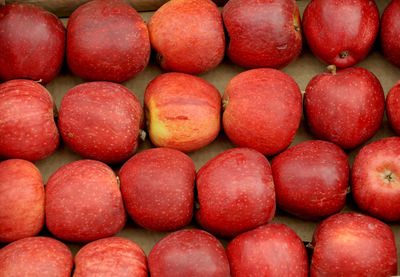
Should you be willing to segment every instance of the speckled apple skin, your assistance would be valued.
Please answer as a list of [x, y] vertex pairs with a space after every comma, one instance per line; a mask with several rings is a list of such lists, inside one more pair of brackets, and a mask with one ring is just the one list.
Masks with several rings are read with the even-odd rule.
[[73, 257], [68, 247], [61, 242], [52, 238], [46, 237], [29, 237], [11, 243], [0, 249], [0, 276], [3, 277], [19, 276], [34, 277], [67, 277], [71, 276], [73, 265]]
[[340, 213], [329, 217], [320, 223], [314, 232], [312, 242], [313, 248], [313, 252], [310, 269], [310, 277], [325, 276], [377, 276], [392, 276], [397, 275], [397, 265], [396, 246], [393, 233], [389, 226], [382, 222], [374, 218], [358, 213]]
[[17, 159], [12, 159], [0, 162], [0, 242], [6, 243], [27, 237], [33, 236], [39, 233], [43, 227], [44, 223], [45, 196], [44, 187], [41, 175], [39, 171], [35, 165], [28, 161]]
[[218, 236], [231, 237], [243, 232], [254, 228], [271, 221], [275, 214], [275, 191], [271, 169], [268, 160], [260, 153], [252, 149], [246, 148], [235, 148], [226, 151], [218, 155], [206, 163], [197, 173], [196, 180], [198, 199], [200, 206], [196, 211], [196, 220], [204, 229]]
[[221, 97], [218, 91], [213, 85], [198, 77], [182, 73], [165, 73], [152, 80], [146, 89], [144, 97], [144, 104], [146, 113], [147, 127], [149, 134], [151, 140], [155, 146], [173, 148], [185, 152], [190, 152], [198, 149], [212, 142], [218, 135], [220, 128]]
[[75, 268], [73, 277], [85, 277], [94, 276], [111, 277], [116, 276], [125, 277], [129, 277], [133, 276], [138, 277], [147, 277], [148, 275], [146, 256], [142, 249], [134, 242], [124, 238], [116, 237], [111, 237], [98, 240], [90, 243], [84, 246], [79, 250], [74, 259], [75, 263]]
[[296, 82], [287, 74], [277, 70], [264, 68], [246, 71], [236, 76], [229, 82], [222, 98], [225, 108], [223, 114], [223, 127], [224, 131], [231, 141], [237, 145], [243, 147], [250, 147], [268, 156], [276, 154], [287, 148], [293, 140], [300, 123], [302, 112], [302, 98], [300, 89]]
[[283, 224], [275, 223], [271, 223], [256, 228], [250, 231], [241, 234], [234, 238], [228, 245], [227, 250], [227, 254], [230, 266], [232, 277], [252, 277], [267, 276], [271, 277], [292, 276], [307, 277], [309, 269], [307, 253], [303, 243], [299, 236], [290, 228]]
[[225, 36], [221, 14], [217, 6], [210, 0], [173, 0], [166, 3], [156, 11], [149, 21], [148, 26], [150, 37], [151, 45], [158, 53], [158, 61], [164, 70], [194, 74], [199, 74], [210, 70], [218, 65], [223, 59], [225, 52]]
[[386, 100], [386, 111], [389, 122], [392, 128], [398, 136], [399, 134], [400, 136], [400, 81], [398, 81], [390, 90], [388, 93]]
[[163, 232], [177, 230], [189, 224], [193, 216], [194, 188], [194, 184], [196, 172], [194, 163], [189, 156], [177, 150], [166, 148], [152, 148], [139, 153], [126, 162], [120, 170], [119, 175], [121, 190], [127, 212], [136, 223], [147, 229]]
[[151, 250], [148, 257], [148, 264], [151, 277], [185, 277], [189, 276], [194, 277], [230, 277], [229, 263], [224, 249], [221, 243], [212, 235], [202, 230], [193, 229], [191, 230], [183, 230], [174, 232], [161, 239]]
[[0, 158], [19, 158], [31, 161], [35, 161], [43, 159], [55, 151], [59, 144], [59, 134], [54, 120], [53, 105], [53, 101], [49, 92], [42, 86], [36, 82], [30, 80], [16, 79], [0, 84]]
[[400, 67], [400, 0], [393, 0], [386, 8], [383, 13], [381, 18], [381, 22], [380, 37], [381, 41], [382, 51], [386, 58], [395, 65]]
[[346, 199], [346, 191], [349, 184], [349, 162], [346, 154], [341, 148], [330, 142], [317, 140], [311, 140], [295, 145], [277, 156], [273, 161], [271, 166], [275, 185], [276, 197], [278, 207], [298, 217], [309, 220], [317, 220], [340, 211], [344, 207]]
[[144, 111], [138, 99], [133, 92], [121, 85], [109, 82], [90, 82], [78, 85], [71, 89], [63, 98], [60, 107], [58, 122], [59, 129], [64, 142], [74, 151], [85, 157], [102, 161], [106, 163], [120, 163], [125, 161], [135, 153], [139, 145], [138, 136], [139, 129], [143, 123]]
[[149, 36], [146, 24], [136, 10], [129, 5], [119, 0], [95, 0], [81, 6], [72, 13], [69, 19], [67, 29], [67, 62], [70, 69], [74, 74], [86, 80], [93, 81], [102, 81], [123, 82], [137, 75], [145, 68], [148, 63], [150, 55], [150, 43]]
[[224, 7], [222, 13], [224, 23], [230, 38], [227, 54], [234, 63], [245, 68], [251, 68], [268, 67], [279, 68], [287, 65], [298, 57], [302, 49], [302, 40], [300, 16], [296, 1], [292, 0], [230, 0]]
[[330, 141], [338, 145], [344, 149], [352, 149], [360, 145], [372, 137], [378, 130], [380, 126], [384, 115], [385, 103], [384, 93], [381, 84], [374, 74], [366, 69], [353, 67], [337, 71], [336, 75], [329, 73], [319, 74], [312, 79], [307, 86], [304, 101], [304, 111], [308, 126], [311, 132], [317, 137], [321, 139]]
[[53, 14], [37, 6], [24, 3], [14, 3], [0, 7], [0, 80], [8, 80], [24, 78], [39, 81], [43, 84], [48, 83], [58, 75], [64, 60], [66, 35], [65, 28], [59, 19]]
[[126, 216], [121, 195], [115, 174], [109, 167], [99, 161], [89, 160], [80, 160], [68, 164], [58, 169], [50, 178], [45, 188], [46, 196], [46, 204], [45, 208], [46, 218], [46, 226], [53, 235], [63, 240], [74, 242], [87, 242], [114, 235], [122, 229], [126, 221]]
[[[399, 137], [391, 137], [372, 142], [362, 148], [355, 158], [351, 173], [352, 194], [355, 201], [362, 211], [382, 220], [389, 221], [400, 221], [400, 139]], [[388, 170], [392, 173], [393, 182], [386, 181], [385, 174]]]
[[[303, 30], [307, 43], [314, 55], [327, 64], [333, 64], [340, 68], [348, 67], [356, 64], [366, 57], [370, 50], [378, 34], [379, 28], [379, 13], [376, 5], [373, 0], [312, 0], [307, 6], [303, 15]], [[341, 59], [339, 54], [348, 50], [348, 55]]]

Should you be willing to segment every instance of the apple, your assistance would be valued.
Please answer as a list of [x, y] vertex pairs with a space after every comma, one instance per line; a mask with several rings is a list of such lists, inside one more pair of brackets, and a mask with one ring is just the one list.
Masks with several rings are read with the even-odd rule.
[[196, 182], [198, 198], [198, 204], [195, 217], [198, 223], [206, 230], [218, 236], [231, 237], [269, 222], [275, 216], [275, 192], [272, 174], [269, 162], [263, 155], [255, 150], [247, 148], [235, 148], [226, 151], [218, 155], [206, 163], [198, 172], [196, 178]]
[[139, 74], [146, 66], [149, 60], [150, 54], [150, 43], [149, 36], [146, 24], [136, 10], [128, 4], [118, 0], [94, 0], [81, 6], [72, 13], [68, 21], [67, 30], [67, 62], [70, 69], [74, 74], [86, 80], [93, 81], [102, 81], [123, 82]]
[[189, 156], [177, 150], [166, 148], [152, 148], [139, 153], [126, 162], [119, 171], [120, 186], [126, 210], [135, 222], [144, 228], [161, 232], [177, 230], [189, 224], [193, 216], [194, 188], [194, 184], [196, 172], [194, 163]]
[[396, 134], [400, 135], [400, 81], [398, 81], [390, 90], [387, 95], [386, 102], [386, 110], [388, 119], [390, 124], [392, 128], [395, 132]]
[[73, 265], [73, 257], [68, 247], [59, 241], [49, 237], [29, 237], [12, 242], [1, 249], [0, 250], [0, 275], [5, 277], [8, 276], [19, 276], [42, 277], [51, 277], [55, 276], [62, 277], [67, 277], [71, 276]]
[[124, 276], [147, 277], [147, 267], [146, 256], [142, 249], [134, 242], [124, 238], [116, 237], [112, 237], [108, 238], [100, 239], [85, 245], [79, 250], [75, 257], [75, 268], [73, 277], [96, 276]]
[[38, 234], [44, 226], [45, 193], [41, 174], [36, 166], [31, 162], [19, 159], [12, 159], [0, 162], [0, 242], [10, 242], [27, 237], [33, 236]]
[[61, 69], [64, 59], [65, 50], [66, 32], [65, 28], [59, 19], [53, 14], [39, 7], [30, 4], [22, 3], [8, 4], [0, 7], [0, 80], [8, 80], [24, 78], [34, 80], [46, 84], [53, 80], [58, 74]]
[[92, 160], [79, 160], [63, 166], [51, 175], [45, 188], [46, 196], [45, 208], [46, 224], [49, 231], [55, 236], [63, 240], [74, 242], [87, 242], [114, 235], [120, 231], [124, 226], [126, 221], [126, 217], [121, 194], [115, 173], [109, 167], [101, 162]]
[[150, 82], [146, 89], [144, 97], [144, 103], [146, 115], [146, 121], [150, 139], [155, 146], [173, 148], [185, 152], [190, 152], [199, 149], [213, 141], [218, 135], [220, 128], [221, 97], [217, 89], [209, 83], [198, 77], [182, 73], [166, 73], [157, 77]]
[[53, 103], [52, 97], [46, 88], [34, 81], [21, 79], [16, 79], [0, 84], [0, 158], [19, 158], [31, 161], [35, 161], [43, 159], [48, 156], [56, 150], [59, 144], [59, 134], [54, 120]]
[[308, 262], [308, 257], [303, 243], [299, 236], [290, 228], [283, 224], [275, 223], [271, 223], [256, 228], [241, 234], [234, 238], [228, 245], [227, 250], [227, 254], [230, 266], [232, 277], [274, 276], [278, 277], [285, 276], [302, 276], [307, 277], [309, 269]]
[[349, 162], [346, 154], [341, 148], [330, 142], [317, 140], [311, 140], [299, 144], [290, 148], [276, 157], [271, 164], [275, 187], [277, 203], [278, 207], [298, 217], [309, 220], [317, 220], [338, 212], [344, 207], [347, 193], [349, 178]]
[[149, 20], [148, 26], [151, 44], [157, 53], [157, 60], [163, 69], [167, 71], [173, 71], [194, 74], [199, 74], [210, 70], [217, 66], [224, 59], [225, 47], [225, 36], [221, 14], [216, 4], [209, 0], [171, 0], [166, 3], [157, 10]]
[[302, 49], [302, 43], [301, 24], [299, 10], [295, 0], [278, 0], [274, 1], [266, 0], [230, 0], [224, 7], [222, 12], [223, 20], [229, 36], [230, 40], [227, 53], [232, 62], [248, 69], [252, 68], [267, 67], [279, 68], [287, 65], [298, 57]]
[[274, 69], [262, 68], [264, 69], [255, 69], [243, 72], [233, 78], [228, 84], [222, 98], [223, 104], [223, 128], [226, 134], [232, 142], [239, 146], [252, 148], [268, 156], [276, 154], [287, 148], [293, 140], [300, 123], [302, 112], [302, 98], [300, 89], [296, 82], [287, 74]]
[[400, 66], [400, 0], [393, 0], [386, 8], [383, 13], [381, 18], [381, 22], [380, 37], [381, 41], [382, 51], [388, 60], [397, 66]]
[[353, 198], [362, 211], [375, 217], [387, 221], [400, 221], [400, 191], [399, 187], [400, 183], [400, 137], [391, 137], [375, 141], [363, 147], [355, 158], [351, 173], [351, 182]]
[[314, 232], [312, 242], [313, 253], [311, 261], [310, 272], [310, 277], [325, 276], [390, 276], [397, 275], [397, 261], [396, 246], [393, 232], [388, 225], [374, 218], [358, 213], [340, 213], [329, 217], [320, 223]]
[[348, 67], [356, 64], [366, 57], [370, 50], [378, 34], [379, 28], [379, 13], [376, 5], [373, 0], [311, 0], [307, 6], [303, 15], [303, 29], [305, 37], [310, 48], [314, 55], [327, 64], [332, 64], [340, 68]]
[[151, 250], [148, 257], [148, 265], [151, 277], [206, 277], [230, 277], [229, 263], [224, 249], [221, 243], [212, 235], [202, 230], [193, 229], [191, 230], [182, 230], [171, 233], [159, 241]]
[[61, 135], [65, 144], [80, 155], [85, 157], [102, 161], [106, 163], [120, 163], [125, 161], [135, 153], [139, 143], [138, 139], [145, 132], [141, 130], [144, 122], [144, 116], [143, 109], [137, 97], [130, 90], [119, 84], [108, 82], [90, 82], [78, 85], [74, 87], [63, 97], [60, 108], [58, 123]]
[[304, 100], [304, 108], [308, 126], [311, 132], [317, 137], [321, 139], [330, 141], [345, 149], [352, 149], [360, 145], [372, 137], [378, 130], [380, 126], [384, 115], [385, 103], [384, 93], [381, 84], [374, 74], [366, 69], [354, 67], [336, 71], [332, 68], [332, 73], [317, 74], [307, 85]]

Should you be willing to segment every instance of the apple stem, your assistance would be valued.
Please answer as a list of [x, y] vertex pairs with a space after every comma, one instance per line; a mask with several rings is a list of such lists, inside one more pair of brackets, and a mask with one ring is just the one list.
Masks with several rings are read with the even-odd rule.
[[339, 52], [339, 56], [342, 60], [343, 59], [350, 53], [348, 52], [350, 51], [346, 50], [344, 51], [340, 53]]
[[200, 209], [200, 205], [196, 200], [195, 202], [195, 207], [196, 209]]
[[40, 79], [39, 80], [35, 80], [35, 82], [40, 83], [44, 80]]
[[222, 100], [222, 109], [225, 110], [227, 106], [229, 101], [227, 100], [229, 99], [226, 99]]
[[141, 129], [139, 129], [139, 136], [142, 141], [145, 141], [146, 137], [146, 135], [147, 135], [145, 131]]
[[315, 249], [314, 248], [314, 247], [311, 242], [307, 244], [306, 247], [307, 248], [311, 250]]
[[118, 176], [116, 178], [118, 185], [119, 188], [120, 186], [120, 180]]
[[330, 65], [328, 66], [327, 67], [327, 68], [330, 72], [331, 73], [334, 75], [336, 75], [336, 66], [334, 65]]
[[349, 185], [346, 189], [346, 194], [349, 194], [351, 192], [351, 188]]

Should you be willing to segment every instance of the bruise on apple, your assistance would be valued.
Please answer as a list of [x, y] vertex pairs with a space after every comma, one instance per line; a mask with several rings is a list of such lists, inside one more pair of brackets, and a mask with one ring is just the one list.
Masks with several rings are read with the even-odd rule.
[[362, 148], [356, 157], [352, 168], [351, 177], [352, 193], [355, 201], [362, 211], [375, 217], [387, 221], [400, 221], [400, 137], [391, 137], [372, 142]]

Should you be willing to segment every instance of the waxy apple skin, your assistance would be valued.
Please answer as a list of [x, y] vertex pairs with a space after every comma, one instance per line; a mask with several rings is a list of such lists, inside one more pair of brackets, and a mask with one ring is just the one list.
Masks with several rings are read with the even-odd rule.
[[84, 246], [79, 250], [74, 259], [75, 267], [73, 277], [100, 276], [114, 276], [127, 277], [131, 276], [140, 277], [148, 277], [146, 256], [142, 249], [134, 242], [124, 238], [116, 237], [111, 237], [94, 241]]
[[73, 257], [68, 247], [61, 242], [52, 238], [46, 237], [29, 237], [11, 243], [0, 249], [0, 276], [19, 276], [42, 277], [52, 277], [56, 276], [63, 277], [67, 277], [71, 276], [73, 265]]
[[67, 49], [66, 47], [67, 62], [70, 69], [74, 74], [88, 81], [100, 81], [123, 82], [137, 75], [147, 66], [150, 55], [150, 42], [146, 24], [136, 10], [126, 3], [119, 0], [95, 0], [81, 6], [73, 12], [69, 19], [67, 29]]
[[340, 70], [335, 73], [326, 73], [315, 76], [307, 85], [304, 100], [304, 111], [308, 126], [311, 132], [318, 138], [330, 141], [345, 149], [352, 149], [360, 145], [372, 137], [378, 130], [381, 124], [383, 118], [385, 106], [384, 92], [380, 83], [373, 73], [363, 68], [354, 67]]
[[246, 148], [235, 148], [226, 151], [218, 155], [206, 163], [197, 173], [196, 179], [199, 207], [196, 211], [196, 220], [204, 229], [218, 236], [231, 237], [243, 232], [254, 228], [271, 221], [275, 214], [275, 193], [273, 179], [271, 169], [268, 160], [260, 153], [252, 149]]
[[0, 7], [0, 76], [0, 80], [8, 80], [24, 78], [34, 80], [46, 84], [53, 80], [58, 74], [64, 61], [66, 34], [65, 28], [59, 19], [51, 13], [37, 6], [24, 3], [14, 3]]
[[45, 187], [46, 197], [46, 204], [45, 208], [46, 218], [46, 226], [53, 235], [63, 240], [75, 242], [87, 242], [114, 235], [120, 231], [124, 226], [126, 221], [126, 214], [124, 209], [123, 202], [115, 174], [108, 166], [98, 161], [90, 160], [80, 160], [68, 164], [58, 169], [49, 179]]
[[300, 123], [302, 112], [302, 98], [300, 89], [296, 82], [287, 74], [277, 70], [264, 68], [246, 71], [236, 76], [229, 82], [222, 98], [224, 108], [223, 117], [223, 130], [232, 142], [241, 147], [250, 147], [268, 156], [276, 154], [287, 148], [292, 142]]
[[388, 119], [391, 126], [397, 135], [400, 135], [400, 81], [394, 85], [388, 93], [386, 100], [386, 110]]
[[360, 0], [356, 1], [350, 0], [312, 0], [307, 6], [303, 15], [303, 30], [307, 43], [314, 55], [326, 63], [335, 65], [339, 68], [349, 67], [359, 62], [367, 56], [377, 36], [379, 29], [379, 13], [375, 2], [370, 0]]
[[300, 16], [296, 1], [292, 0], [230, 0], [224, 7], [222, 12], [224, 23], [230, 38], [227, 54], [234, 63], [245, 68], [271, 67], [276, 68], [284, 67], [298, 57], [302, 49], [302, 40]]
[[313, 220], [317, 220], [340, 211], [345, 205], [347, 189], [349, 184], [349, 162], [346, 154], [341, 148], [330, 142], [315, 140], [311, 140], [299, 144], [290, 148], [276, 157], [273, 161], [271, 166], [275, 184], [276, 198], [278, 207], [294, 215], [304, 219]]
[[179, 229], [189, 224], [193, 216], [194, 188], [194, 183], [196, 172], [194, 163], [189, 156], [177, 150], [166, 148], [153, 148], [139, 153], [126, 162], [120, 170], [119, 175], [121, 190], [124, 201], [125, 207], [129, 214], [136, 223], [145, 228], [157, 231], [170, 231]]
[[400, 137], [391, 137], [372, 142], [361, 149], [355, 158], [351, 173], [351, 181], [353, 198], [362, 211], [382, 220], [389, 221], [400, 221]]
[[27, 237], [34, 236], [38, 234], [44, 226], [45, 193], [41, 174], [35, 165], [27, 161], [19, 159], [12, 159], [0, 162], [0, 242], [10, 242]]
[[221, 14], [217, 6], [210, 0], [173, 0], [169, 1], [156, 11], [149, 21], [148, 25], [151, 44], [154, 49], [158, 52], [157, 59], [163, 69], [167, 71], [183, 72], [193, 74], [199, 74], [210, 70], [215, 67], [222, 61], [225, 51], [225, 36]]
[[151, 250], [148, 257], [148, 265], [151, 277], [185, 277], [189, 276], [194, 277], [230, 277], [229, 263], [224, 249], [221, 243], [212, 235], [202, 230], [193, 229], [191, 230], [183, 230], [174, 232], [161, 239]]
[[383, 53], [386, 58], [395, 65], [400, 67], [400, 0], [393, 0], [386, 8], [383, 13], [381, 19], [381, 24], [380, 35], [382, 50]]
[[188, 74], [180, 73], [167, 73], [159, 76], [152, 80], [145, 90], [144, 101], [147, 127], [151, 141], [155, 146], [173, 148], [185, 152], [190, 152], [199, 149], [213, 141], [218, 135], [220, 128], [221, 97], [218, 91], [214, 86], [200, 78]]
[[63, 98], [61, 103], [58, 121], [60, 132], [64, 142], [74, 151], [85, 157], [102, 161], [106, 163], [120, 163], [125, 161], [135, 153], [138, 147], [139, 141], [139, 133], [143, 123], [144, 114], [143, 109], [137, 97], [130, 90], [119, 84], [108, 82], [91, 82], [78, 85], [71, 89]]
[[273, 277], [290, 276], [298, 276], [307, 277], [309, 269], [308, 262], [308, 257], [303, 243], [299, 236], [290, 228], [283, 224], [275, 223], [270, 223], [241, 234], [234, 238], [228, 245], [227, 250], [227, 254], [230, 266], [232, 277], [248, 277], [269, 276]]
[[393, 233], [389, 226], [382, 222], [374, 218], [358, 213], [340, 213], [329, 217], [320, 223], [314, 232], [312, 242], [313, 252], [310, 269], [310, 277], [325, 276], [392, 276], [397, 275], [397, 261], [396, 246]]
[[0, 84], [0, 158], [19, 158], [31, 161], [35, 161], [43, 159], [48, 156], [56, 150], [59, 144], [59, 134], [54, 120], [53, 105], [52, 97], [46, 88], [34, 81], [22, 79], [16, 79]]

